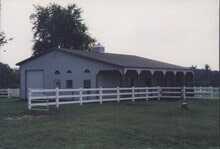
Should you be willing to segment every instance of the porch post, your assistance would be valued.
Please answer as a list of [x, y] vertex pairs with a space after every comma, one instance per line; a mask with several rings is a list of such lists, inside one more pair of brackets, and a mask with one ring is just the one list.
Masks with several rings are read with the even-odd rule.
[[186, 86], [187, 86], [186, 81], [186, 72], [184, 70], [183, 75], [183, 84], [181, 85]]

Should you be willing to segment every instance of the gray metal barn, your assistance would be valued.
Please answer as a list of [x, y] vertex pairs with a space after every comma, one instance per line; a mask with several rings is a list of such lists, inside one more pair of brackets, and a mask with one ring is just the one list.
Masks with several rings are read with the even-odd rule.
[[137, 56], [107, 53], [98, 50], [90, 52], [75, 50], [71, 50], [58, 48], [54, 48], [43, 54], [31, 57], [17, 64], [20, 66], [20, 92], [22, 98], [26, 98], [27, 94], [28, 88], [43, 89], [41, 88], [48, 89], [59, 87], [60, 88], [79, 88], [114, 87], [121, 86], [119, 87], [144, 86], [193, 86], [193, 71], [188, 68], [166, 63]]

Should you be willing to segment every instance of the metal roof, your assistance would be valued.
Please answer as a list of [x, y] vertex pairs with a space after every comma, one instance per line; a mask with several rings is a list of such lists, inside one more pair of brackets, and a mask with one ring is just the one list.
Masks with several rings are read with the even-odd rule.
[[184, 67], [168, 63], [162, 62], [159, 61], [146, 58], [132, 55], [119, 54], [107, 53], [100, 53], [88, 51], [75, 50], [71, 50], [62, 48], [54, 48], [49, 50], [43, 54], [35, 56], [33, 56], [25, 60], [18, 63], [17, 64], [17, 65], [21, 65], [43, 55], [47, 53], [55, 50], [69, 54], [74, 55], [85, 58], [101, 62], [126, 68], [133, 68], [160, 69], [167, 69], [184, 70], [188, 70], [191, 68], [185, 67]]

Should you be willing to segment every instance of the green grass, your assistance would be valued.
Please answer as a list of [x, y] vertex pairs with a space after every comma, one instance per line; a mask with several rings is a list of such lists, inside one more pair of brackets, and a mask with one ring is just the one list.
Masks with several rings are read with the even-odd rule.
[[130, 102], [112, 103], [103, 103], [103, 105], [95, 104], [86, 104], [82, 106], [76, 105], [61, 106], [59, 111], [52, 110], [48, 112], [28, 112], [26, 103], [15, 99], [0, 99], [0, 149], [87, 149], [183, 149], [204, 149], [219, 149], [219, 100], [190, 101], [189, 106], [190, 109], [187, 111], [180, 108], [180, 101], [171, 102], [165, 101], [152, 101], [148, 103], [139, 101], [134, 103]]

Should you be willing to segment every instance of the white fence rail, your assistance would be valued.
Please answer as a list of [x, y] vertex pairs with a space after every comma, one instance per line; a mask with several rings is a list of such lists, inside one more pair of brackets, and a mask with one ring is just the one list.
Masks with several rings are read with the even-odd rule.
[[0, 97], [6, 98], [15, 97], [19, 97], [19, 89], [0, 89]]
[[46, 106], [55, 105], [58, 109], [60, 105], [67, 104], [79, 104], [81, 105], [85, 103], [98, 103], [102, 104], [104, 102], [110, 101], [114, 101], [121, 102], [119, 101], [129, 100], [133, 101], [141, 99], [148, 100], [152, 99], [156, 99], [160, 100], [162, 98], [179, 98], [184, 100], [194, 98], [220, 98], [220, 88], [206, 87], [207, 88], [197, 87], [142, 87], [122, 88], [116, 87], [118, 88], [99, 88], [81, 89], [83, 88], [75, 89], [57, 89], [59, 88], [53, 89], [29, 89], [28, 100], [28, 109], [32, 109], [33, 107], [42, 106]]

